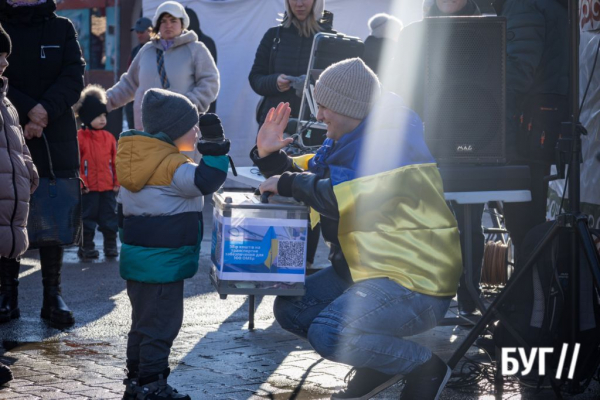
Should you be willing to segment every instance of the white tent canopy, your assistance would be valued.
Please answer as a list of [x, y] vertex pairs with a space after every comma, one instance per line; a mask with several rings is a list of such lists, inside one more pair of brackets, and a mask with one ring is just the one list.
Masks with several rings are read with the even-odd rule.
[[[181, 4], [194, 10], [198, 15], [203, 32], [212, 38], [216, 43], [218, 55], [218, 66], [221, 76], [221, 88], [217, 104], [217, 112], [223, 123], [225, 133], [232, 141], [231, 155], [238, 166], [250, 165], [249, 152], [254, 145], [258, 126], [255, 120], [255, 111], [259, 98], [250, 87], [248, 77], [258, 45], [268, 28], [277, 25], [277, 20], [284, 9], [284, 0], [181, 0]], [[334, 13], [334, 29], [351, 36], [357, 36], [364, 40], [369, 33], [367, 22], [372, 15], [381, 12], [391, 13], [392, 3], [402, 3], [394, 6], [393, 14], [399, 16], [405, 24], [421, 18], [421, 2], [412, 0], [397, 2], [390, 0], [326, 0], [325, 9]], [[143, 15], [152, 18], [156, 9], [164, 0], [143, 0]]]

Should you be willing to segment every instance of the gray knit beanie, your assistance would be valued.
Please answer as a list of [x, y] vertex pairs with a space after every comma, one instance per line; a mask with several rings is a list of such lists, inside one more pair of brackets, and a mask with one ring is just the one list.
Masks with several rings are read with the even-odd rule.
[[383, 13], [379, 13], [370, 18], [368, 22], [369, 27], [371, 31], [371, 35], [378, 38], [388, 38], [397, 41], [403, 27], [401, 20], [391, 15]]
[[369, 113], [373, 104], [381, 94], [381, 88], [379, 80], [373, 71], [359, 58], [352, 58], [333, 64], [323, 71], [316, 84], [314, 91], [315, 99], [317, 103], [339, 114], [358, 119], [364, 119]]
[[152, 134], [162, 132], [168, 135], [172, 140], [176, 140], [193, 128], [199, 121], [199, 117], [197, 109], [190, 100], [182, 95], [169, 91], [161, 89], [149, 89], [144, 95], [142, 102], [142, 121], [145, 132]]

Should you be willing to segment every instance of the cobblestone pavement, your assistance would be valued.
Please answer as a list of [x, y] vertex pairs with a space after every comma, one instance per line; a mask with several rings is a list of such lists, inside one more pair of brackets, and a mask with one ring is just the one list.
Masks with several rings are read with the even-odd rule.
[[[63, 272], [63, 290], [65, 299], [75, 313], [77, 324], [64, 332], [48, 326], [39, 319], [41, 300], [41, 277], [36, 252], [27, 253], [22, 263], [20, 293], [21, 318], [0, 326], [0, 361], [10, 365], [15, 377], [9, 387], [0, 389], [0, 399], [120, 399], [123, 392], [122, 380], [130, 309], [124, 282], [119, 276], [117, 262], [102, 259], [92, 263], [78, 262], [74, 248], [67, 250]], [[185, 310], [184, 325], [174, 345], [171, 360], [172, 375], [168, 381], [181, 392], [190, 394], [193, 399], [327, 399], [332, 392], [344, 386], [343, 378], [350, 368], [321, 359], [307, 343], [280, 329], [272, 315], [272, 297], [257, 298], [256, 329], [251, 332], [247, 330], [248, 302], [245, 296], [231, 296], [222, 301], [210, 285], [207, 274], [209, 263], [207, 252], [211, 243], [205, 239], [199, 274], [185, 284]], [[503, 395], [494, 396], [491, 386], [484, 380], [463, 390], [445, 389], [441, 399], [537, 398], [532, 392], [512, 383], [507, 384]], [[447, 360], [467, 333], [466, 329], [452, 326], [436, 328], [413, 339], [426, 345]], [[399, 384], [378, 395], [376, 399], [398, 399], [403, 385]], [[589, 390], [576, 399], [599, 399], [600, 393], [595, 382]], [[322, 243], [315, 264], [325, 264], [327, 249]], [[553, 399], [552, 392], [545, 390], [540, 396]], [[469, 357], [485, 359], [473, 349]], [[101, 249], [101, 237], [95, 241]]]

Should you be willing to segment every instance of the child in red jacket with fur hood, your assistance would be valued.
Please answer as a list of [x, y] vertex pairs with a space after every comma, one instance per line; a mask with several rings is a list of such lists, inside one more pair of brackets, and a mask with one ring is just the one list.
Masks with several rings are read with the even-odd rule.
[[116, 242], [118, 226], [116, 210], [116, 194], [119, 188], [115, 168], [116, 140], [111, 133], [103, 129], [107, 123], [106, 95], [104, 89], [97, 85], [90, 85], [83, 90], [79, 103], [75, 107], [83, 126], [78, 132], [78, 138], [80, 150], [80, 175], [85, 184], [82, 197], [83, 243], [78, 252], [78, 256], [82, 259], [94, 259], [99, 257], [99, 252], [95, 249], [94, 240], [96, 226], [101, 231], [104, 237], [104, 253], [106, 257], [118, 257], [118, 251]]

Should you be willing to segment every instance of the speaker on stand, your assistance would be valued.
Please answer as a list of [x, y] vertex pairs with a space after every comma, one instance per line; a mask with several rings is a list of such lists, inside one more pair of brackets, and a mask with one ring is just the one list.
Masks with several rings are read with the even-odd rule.
[[463, 17], [461, 18], [429, 18], [425, 20], [425, 75], [423, 116], [426, 140], [433, 155], [440, 164], [502, 164], [506, 161], [505, 146], [505, 86], [506, 22], [504, 18], [493, 18]]
[[[438, 163], [444, 184], [445, 197], [463, 208], [462, 233], [461, 237], [464, 247], [464, 263], [467, 289], [481, 313], [486, 308], [471, 279], [480, 267], [473, 259], [471, 218], [481, 219], [481, 215], [471, 215], [475, 205], [495, 201], [513, 202], [530, 201], [528, 167], [504, 166], [506, 159], [505, 141], [506, 129], [506, 19], [496, 17], [440, 17], [426, 19], [408, 26], [402, 31], [395, 59], [399, 67], [397, 73], [386, 82], [392, 91], [396, 91], [412, 109], [419, 113], [424, 123], [424, 136], [431, 152]], [[487, 260], [494, 268], [484, 272], [484, 279], [500, 285], [506, 281], [508, 274], [500, 265], [509, 257], [506, 242], [488, 246]], [[448, 320], [448, 324], [457, 322]]]

